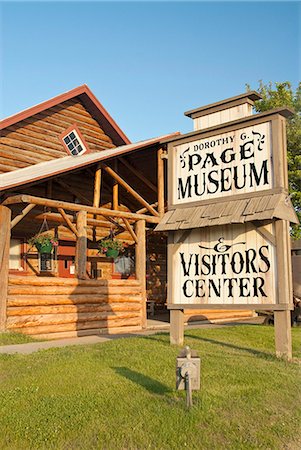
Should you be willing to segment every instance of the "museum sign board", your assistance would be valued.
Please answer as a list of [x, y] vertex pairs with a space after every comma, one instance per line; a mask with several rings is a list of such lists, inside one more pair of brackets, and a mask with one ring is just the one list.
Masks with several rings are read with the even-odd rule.
[[[289, 245], [288, 227], [290, 218], [295, 216], [286, 192], [288, 187], [286, 153], [285, 118], [291, 113], [284, 108], [247, 117], [229, 123], [175, 137], [168, 144], [168, 167], [169, 199], [167, 216], [174, 212], [177, 217], [172, 225], [164, 218], [156, 230], [168, 231], [168, 307], [204, 308], [241, 309], [291, 309], [291, 299], [288, 294], [287, 301], [279, 295], [279, 272], [286, 270], [286, 279], [290, 279], [290, 269], [284, 259], [287, 255], [279, 254]], [[275, 218], [286, 219], [281, 231]], [[273, 202], [278, 205], [275, 217], [270, 207]], [[276, 246], [277, 236], [282, 241]], [[282, 203], [277, 200], [280, 195]], [[201, 209], [203, 216], [199, 218]]]

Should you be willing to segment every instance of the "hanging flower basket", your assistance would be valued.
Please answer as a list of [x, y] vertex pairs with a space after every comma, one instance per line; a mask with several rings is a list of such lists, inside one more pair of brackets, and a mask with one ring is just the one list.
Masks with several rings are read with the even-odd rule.
[[106, 256], [109, 257], [114, 258], [114, 259], [118, 257], [119, 255], [119, 250], [115, 249], [108, 249], [106, 253]]
[[114, 259], [118, 257], [120, 252], [123, 252], [125, 247], [124, 243], [115, 239], [110, 237], [111, 238], [105, 238], [99, 241], [98, 244], [99, 253], [103, 254], [107, 257], [114, 258]]
[[35, 236], [29, 239], [28, 243], [33, 246], [35, 246], [39, 253], [51, 253], [54, 247], [58, 245], [58, 240], [49, 235], [45, 234], [46, 235], [41, 235]]

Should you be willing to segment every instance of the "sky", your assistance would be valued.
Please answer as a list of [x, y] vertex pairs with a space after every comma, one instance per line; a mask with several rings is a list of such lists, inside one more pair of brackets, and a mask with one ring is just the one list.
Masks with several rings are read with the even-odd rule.
[[300, 34], [301, 2], [239, 2], [167, 1], [105, 2], [101, 1], [29, 2], [3, 1], [1, 5], [1, 38], [0, 42], [1, 62], [0, 114], [3, 118], [86, 83], [132, 142], [177, 131], [186, 132], [192, 131], [192, 120], [182, 115], [185, 111], [246, 92], [246, 82], [256, 91], [261, 80], [266, 83], [288, 81], [295, 87], [300, 80], [301, 68], [301, 39]]

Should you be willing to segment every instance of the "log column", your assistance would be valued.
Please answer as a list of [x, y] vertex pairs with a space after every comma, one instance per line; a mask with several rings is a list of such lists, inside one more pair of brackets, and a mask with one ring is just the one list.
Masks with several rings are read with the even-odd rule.
[[77, 278], [82, 279], [86, 279], [86, 272], [87, 250], [87, 211], [79, 211], [77, 214], [77, 230], [78, 234], [76, 244], [75, 268]]
[[94, 185], [94, 190], [93, 207], [99, 208], [98, 207], [100, 206], [101, 192], [101, 168], [99, 164], [95, 172]]
[[163, 217], [164, 213], [164, 161], [162, 158], [163, 150], [159, 149], [157, 153], [157, 175], [158, 195], [158, 210], [160, 217]]
[[[112, 207], [113, 210], [118, 210], [119, 206], [119, 188], [118, 183], [115, 179], [114, 181], [113, 188]], [[118, 168], [118, 164], [116, 159], [114, 162], [114, 170], [117, 174]]]
[[137, 241], [135, 248], [136, 257], [135, 261], [135, 265], [136, 279], [140, 282], [142, 289], [142, 327], [145, 328], [147, 323], [146, 318], [146, 299], [147, 301], [146, 294], [146, 243], [145, 222], [144, 220], [140, 220], [136, 222], [135, 229], [136, 234], [138, 243]]
[[8, 280], [9, 270], [9, 261], [10, 239], [11, 234], [10, 230], [11, 216], [11, 210], [4, 206], [0, 206], [0, 331], [4, 331], [6, 329], [7, 309]]

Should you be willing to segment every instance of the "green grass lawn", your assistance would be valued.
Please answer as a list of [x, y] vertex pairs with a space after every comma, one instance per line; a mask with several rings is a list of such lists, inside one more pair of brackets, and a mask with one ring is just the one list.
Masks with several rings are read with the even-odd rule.
[[294, 349], [294, 363], [288, 363], [274, 358], [274, 329], [269, 327], [247, 325], [213, 329], [195, 329], [187, 331], [185, 343], [198, 352], [202, 360], [201, 378], [202, 382], [201, 392], [194, 392], [194, 407], [188, 411], [185, 406], [185, 393], [175, 391], [175, 370], [176, 358], [179, 348], [170, 346], [168, 334], [122, 339], [96, 345], [45, 350], [29, 355], [1, 355], [0, 378], [1, 382], [0, 401], [0, 449], [7, 449], [169, 449], [299, 449], [301, 445], [300, 437], [301, 411], [301, 351], [300, 347], [301, 329], [293, 329]]
[[5, 345], [10, 345], [26, 343], [32, 342], [36, 342], [37, 340], [26, 335], [18, 333], [8, 332], [3, 332], [5, 333], [0, 333], [0, 346]]

